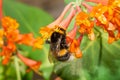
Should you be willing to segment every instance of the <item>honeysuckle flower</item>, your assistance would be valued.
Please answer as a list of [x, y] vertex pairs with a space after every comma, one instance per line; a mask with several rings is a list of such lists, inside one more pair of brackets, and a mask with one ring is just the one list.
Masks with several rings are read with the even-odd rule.
[[70, 14], [67, 16], [67, 18], [62, 21], [59, 25], [59, 26], [65, 30], [67, 29], [71, 21], [75, 15], [76, 12], [74, 8], [72, 7]]
[[34, 48], [42, 49], [43, 47], [43, 43], [44, 45], [43, 39], [40, 37], [39, 37], [35, 39], [33, 47]]
[[14, 30], [18, 29], [19, 25], [16, 20], [12, 19], [9, 17], [4, 17], [2, 20], [2, 26], [5, 32], [13, 31]]
[[4, 56], [4, 58], [2, 62], [2, 64], [6, 65], [10, 59], [11, 57], [14, 53], [16, 49], [16, 47], [12, 42], [8, 42], [7, 45], [8, 46], [3, 46], [2, 49], [1, 53], [0, 51], [0, 56]]
[[46, 27], [52, 28], [56, 25], [58, 25], [63, 19], [65, 15], [72, 6], [73, 2], [70, 3], [65, 7], [63, 11], [57, 19], [53, 22]]
[[78, 6], [76, 6], [76, 8], [77, 12], [81, 12], [81, 8]]
[[107, 10], [107, 6], [104, 6], [100, 4], [94, 7], [93, 8], [90, 14], [92, 18], [93, 17], [96, 18], [98, 20], [103, 24], [107, 24], [107, 20], [104, 14]]
[[90, 12], [91, 12], [93, 7], [89, 5], [85, 2], [82, 2], [82, 5], [86, 7], [89, 13]]
[[77, 26], [75, 22], [74, 27], [71, 31], [67, 33], [66, 40], [68, 44], [71, 44], [76, 35], [77, 30]]
[[76, 58], [81, 58], [82, 56], [82, 52], [79, 47], [80, 47], [80, 45], [83, 35], [79, 35], [81, 36], [77, 39], [74, 39], [71, 44], [70, 47], [70, 52], [72, 52], [74, 54]]
[[[118, 0], [103, 0], [105, 1], [101, 0], [85, 0], [86, 2], [90, 2], [99, 3], [95, 6], [93, 6], [91, 10], [91, 6], [90, 6], [87, 4], [83, 2], [82, 5], [85, 6], [89, 11], [90, 9], [89, 13], [89, 15], [90, 13], [89, 18], [94, 18], [94, 23], [98, 26], [99, 26], [108, 32], [109, 37], [108, 38], [108, 43], [111, 43], [120, 38], [119, 36], [120, 32], [119, 30], [120, 30], [119, 28], [120, 24], [119, 25], [120, 21], [120, 16], [119, 18], [120, 14], [119, 16], [120, 10], [120, 1]], [[82, 32], [83, 31], [84, 33], [85, 27], [81, 27], [80, 25], [80, 30], [78, 31]], [[116, 36], [114, 33], [116, 31], [118, 32]], [[77, 21], [81, 20], [79, 19], [75, 21], [78, 23]], [[92, 30], [91, 34], [94, 34]], [[90, 19], [89, 21], [91, 22]]]
[[87, 26], [90, 26], [90, 21], [88, 19], [88, 14], [84, 12], [82, 12], [78, 13], [78, 15], [76, 17], [76, 24], [79, 25], [83, 24]]
[[37, 69], [38, 70], [39, 70], [41, 63], [40, 61], [36, 61], [28, 58], [26, 57], [25, 57], [19, 53], [17, 53], [17, 56], [23, 61], [25, 65], [30, 66], [28, 67], [38, 73]]
[[59, 31], [59, 27], [63, 28], [64, 29], [65, 29], [69, 26], [70, 22], [74, 16], [75, 15], [75, 11], [73, 7], [71, 10], [71, 13], [69, 15], [66, 19], [64, 19], [65, 15], [72, 6], [73, 3], [72, 2], [68, 4], [64, 9], [60, 16], [54, 21], [50, 24], [45, 27], [43, 27], [41, 28], [39, 33], [41, 34], [41, 38], [39, 38], [38, 40], [40, 39], [41, 41], [42, 42], [36, 40], [35, 42], [36, 42], [35, 46], [38, 48], [42, 48], [43, 43], [44, 45], [45, 40], [47, 40], [51, 35], [54, 31]]
[[81, 58], [82, 56], [82, 51], [80, 49], [80, 44], [83, 36], [82, 33], [78, 39], [75, 39], [77, 30], [78, 26], [77, 28], [76, 22], [73, 28], [70, 32], [67, 33], [66, 39], [68, 46], [69, 44], [69, 49], [72, 54], [77, 58]]
[[31, 60], [25, 57], [18, 53], [19, 50], [16, 45], [19, 44], [19, 45], [22, 44], [29, 46], [33, 46], [36, 40], [33, 36], [33, 35], [32, 33], [26, 34], [20, 34], [19, 30], [18, 29], [19, 25], [17, 21], [16, 20], [9, 17], [3, 17], [2, 20], [2, 29], [0, 29], [0, 43], [1, 47], [0, 45], [1, 49], [0, 56], [1, 56], [3, 57], [2, 64], [6, 65], [9, 61], [13, 55], [17, 55], [23, 62], [33, 70], [36, 72], [37, 72], [37, 71], [40, 66], [41, 62], [36, 62], [38, 61]]
[[[41, 38], [39, 38], [36, 40], [35, 43], [36, 48], [42, 48], [43, 43], [44, 45], [45, 40], [46, 40], [50, 37], [54, 30], [55, 31], [59, 26], [59, 25], [62, 21], [65, 15], [71, 7], [73, 3], [72, 2], [70, 3], [65, 7], [63, 11], [57, 19], [45, 27], [43, 27], [41, 28], [39, 33], [41, 34]], [[40, 39], [41, 41], [42, 42], [38, 41], [36, 41]]]
[[100, 3], [104, 5], [107, 5], [109, 0], [86, 0], [84, 1], [91, 2], [98, 3], [99, 4]]
[[80, 25], [79, 31], [82, 35], [83, 34], [87, 33], [89, 38], [89, 39], [94, 40], [95, 38], [95, 36], [93, 30], [94, 25], [93, 21], [90, 21], [89, 16], [88, 14], [84, 12], [80, 12], [76, 17], [76, 23], [79, 27]]
[[3, 38], [4, 32], [3, 34], [3, 29], [0, 29], [0, 49], [2, 47], [4, 43]]
[[18, 44], [22, 44], [30, 46], [33, 46], [35, 41], [35, 38], [34, 38], [32, 33], [28, 33], [30, 34], [24, 34], [19, 36], [21, 37], [17, 42]]

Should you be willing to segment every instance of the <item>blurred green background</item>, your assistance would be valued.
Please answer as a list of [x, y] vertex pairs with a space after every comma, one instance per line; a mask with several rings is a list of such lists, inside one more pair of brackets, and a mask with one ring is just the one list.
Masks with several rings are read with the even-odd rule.
[[[97, 27], [95, 27], [94, 32], [95, 30], [96, 38], [94, 41], [90, 41], [87, 36], [84, 36], [80, 47], [83, 53], [83, 58], [68, 62], [59, 62], [54, 64], [54, 65], [49, 63], [48, 59], [49, 45], [45, 44], [43, 49], [41, 50], [34, 50], [30, 47], [22, 45], [17, 46], [21, 49], [21, 52], [23, 55], [35, 60], [42, 61], [42, 65], [39, 70], [43, 72], [43, 76], [40, 76], [32, 72], [26, 73], [26, 71], [27, 67], [21, 62], [19, 64], [20, 68], [21, 78], [23, 80], [50, 80], [50, 76], [51, 78], [51, 80], [55, 80], [55, 78], [59, 76], [61, 78], [64, 80], [120, 80], [120, 42], [119, 40], [111, 44], [108, 44], [107, 41], [108, 37], [107, 33], [103, 32], [103, 30], [102, 30]], [[19, 30], [20, 28], [21, 33], [27, 33], [31, 32], [33, 33], [35, 37], [40, 36], [39, 31], [40, 27], [43, 27], [50, 23], [59, 16], [60, 12], [62, 12], [64, 5], [68, 3], [71, 1], [76, 1], [74, 0], [26, 0], [3, 0], [3, 12], [4, 16], [10, 16], [18, 21], [20, 25]], [[10, 63], [8, 65], [4, 66], [0, 63], [0, 80], [17, 80], [15, 68], [13, 60], [11, 59]], [[72, 24], [69, 26], [73, 26]], [[1, 57], [0, 59], [1, 61]]]

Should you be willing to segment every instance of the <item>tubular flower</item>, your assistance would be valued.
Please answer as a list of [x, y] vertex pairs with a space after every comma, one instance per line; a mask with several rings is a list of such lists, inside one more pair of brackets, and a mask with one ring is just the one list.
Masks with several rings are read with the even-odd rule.
[[67, 33], [66, 40], [68, 44], [72, 43], [72, 42], [76, 35], [77, 30], [77, 26], [75, 22], [74, 28], [71, 30], [71, 31]]
[[[39, 32], [41, 34], [41, 38], [38, 39], [39, 40], [40, 39], [42, 42], [42, 45], [41, 42], [40, 42], [36, 40], [36, 42], [35, 47], [38, 48], [42, 48], [40, 47], [44, 44], [45, 40], [47, 40], [56, 29], [58, 29], [58, 25], [60, 24], [63, 19], [65, 15], [71, 7], [72, 5], [72, 3], [69, 3], [64, 9], [60, 16], [54, 21], [50, 24], [45, 27], [42, 27]], [[39, 45], [41, 46], [36, 46]], [[38, 43], [37, 44], [37, 42], [38, 42]]]
[[35, 40], [32, 33], [27, 34], [21, 35], [20, 36], [20, 37], [18, 41], [16, 42], [19, 44], [24, 44], [29, 46], [33, 46], [35, 41]]
[[3, 38], [3, 36], [4, 34], [2, 29], [0, 29], [0, 49], [2, 47], [4, 43]]
[[70, 23], [75, 14], [75, 11], [73, 7], [72, 6], [71, 12], [67, 18], [63, 20], [63, 19], [65, 15], [71, 7], [72, 5], [72, 3], [69, 3], [64, 9], [60, 16], [53, 22], [45, 27], [42, 27], [39, 32], [41, 35], [41, 37], [37, 40], [39, 40], [40, 38], [41, 42], [36, 40], [35, 43], [36, 41], [35, 47], [37, 48], [41, 48], [45, 41], [50, 38], [51, 34], [55, 31], [59, 32], [60, 31], [59, 28], [62, 28], [66, 30]]
[[99, 4], [100, 3], [104, 5], [107, 5], [109, 0], [86, 0], [84, 1], [91, 2], [98, 3]]
[[107, 10], [107, 7], [100, 4], [94, 7], [93, 8], [93, 9], [90, 14], [92, 18], [93, 17], [94, 17], [98, 20], [103, 24], [106, 24], [107, 22], [107, 20], [104, 14]]
[[4, 19], [2, 19], [2, 26], [5, 32], [6, 31], [7, 32], [15, 30], [19, 27], [19, 25], [16, 20], [12, 19], [9, 17], [4, 17]]
[[[35, 70], [39, 68], [37, 67], [39, 67], [41, 63], [38, 63], [35, 61], [25, 58], [21, 55], [16, 52], [19, 51], [17, 48], [16, 44], [22, 44], [30, 46], [33, 46], [34, 42], [35, 44], [35, 39], [31, 33], [27, 34], [20, 34], [19, 30], [18, 29], [19, 25], [16, 20], [9, 17], [3, 17], [2, 20], [2, 29], [0, 29], [0, 45], [1, 49], [0, 56], [1, 56], [3, 57], [2, 64], [5, 64], [3, 65], [7, 64], [12, 56], [13, 55], [17, 54], [20, 59], [27, 65], [32, 69]], [[36, 66], [37, 65], [39, 66]]]
[[[90, 2], [99, 3], [98, 5], [94, 6], [90, 6], [84, 2], [82, 2], [82, 5], [86, 7], [89, 11], [89, 14], [91, 15], [89, 15], [86, 13], [82, 11], [80, 12], [79, 13], [76, 17], [76, 23], [79, 27], [80, 26], [79, 32], [83, 34], [86, 33], [87, 33], [89, 38], [92, 40], [94, 40], [95, 36], [93, 30], [93, 25], [94, 27], [93, 23], [107, 31], [109, 36], [108, 39], [108, 43], [111, 43], [120, 38], [120, 28], [119, 30], [120, 22], [120, 1], [118, 0], [85, 0], [87, 3], [87, 1]], [[114, 34], [117, 30], [117, 34], [116, 35]], [[95, 20], [90, 20], [92, 18]]]
[[81, 58], [82, 56], [82, 52], [79, 47], [83, 36], [82, 34], [78, 39], [74, 39], [71, 44], [70, 47], [70, 52], [72, 52], [76, 57], [77, 58]]
[[38, 73], [37, 71], [39, 68], [41, 64], [41, 62], [32, 60], [28, 58], [25, 57], [19, 53], [17, 53], [17, 55], [24, 63], [25, 64], [31, 68], [29, 69], [31, 69]]
[[39, 37], [35, 39], [33, 47], [35, 48], [42, 49], [43, 47], [43, 43], [44, 45], [43, 39], [40, 37]]
[[80, 26], [79, 32], [82, 34], [87, 33], [89, 38], [89, 39], [94, 40], [95, 38], [95, 36], [93, 30], [94, 25], [93, 21], [90, 21], [89, 19], [89, 15], [88, 14], [84, 12], [80, 12], [76, 17], [76, 24]]

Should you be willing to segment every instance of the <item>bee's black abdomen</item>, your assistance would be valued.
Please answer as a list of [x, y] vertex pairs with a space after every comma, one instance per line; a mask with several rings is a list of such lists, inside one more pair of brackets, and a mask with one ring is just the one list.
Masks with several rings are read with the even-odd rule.
[[58, 56], [57, 59], [59, 61], [67, 61], [70, 57], [70, 52], [67, 52], [66, 54], [62, 56]]

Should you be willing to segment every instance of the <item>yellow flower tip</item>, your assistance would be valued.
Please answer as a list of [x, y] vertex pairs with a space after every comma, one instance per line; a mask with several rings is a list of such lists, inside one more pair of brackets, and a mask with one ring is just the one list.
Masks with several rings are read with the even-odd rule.
[[23, 63], [25, 64], [31, 68], [31, 69], [35, 71], [38, 70], [41, 64], [41, 62], [30, 59], [26, 57], [25, 57], [19, 53], [17, 53], [17, 55], [21, 60], [21, 61], [25, 62]]
[[79, 40], [74, 39], [70, 45], [70, 49], [69, 47], [70, 52], [72, 52], [76, 58], [81, 58], [82, 56], [82, 52], [79, 48], [80, 44], [79, 44], [81, 41], [82, 37], [81, 35]]
[[3, 65], [7, 65], [8, 63], [10, 58], [7, 57], [6, 56], [2, 62]]
[[4, 43], [3, 38], [4, 32], [1, 28], [0, 31], [0, 47], [2, 47]]
[[19, 39], [17, 42], [17, 43], [22, 44], [28, 45], [29, 46], [33, 46], [34, 45], [34, 41], [35, 41], [34, 37], [32, 33], [27, 34], [19, 35], [20, 38]]
[[109, 22], [108, 30], [114, 31], [116, 28], [116, 26]]
[[48, 38], [49, 38], [52, 33], [56, 27], [55, 25], [53, 28], [46, 27], [42, 27], [39, 32], [41, 34], [42, 38], [46, 40]]
[[99, 17], [98, 15], [98, 19], [102, 24], [106, 24], [108, 22], [105, 16], [104, 15], [100, 15]]
[[95, 41], [95, 36], [94, 32], [90, 32], [92, 33], [88, 34], [88, 38], [93, 41], [94, 39]]
[[38, 37], [35, 41], [33, 47], [33, 48], [42, 49], [43, 48], [44, 40], [40, 37]]
[[13, 19], [10, 17], [3, 17], [2, 20], [2, 26], [5, 30], [9, 31], [10, 30], [14, 30], [18, 28], [19, 26], [18, 22], [14, 19]]
[[88, 24], [88, 14], [84, 12], [80, 12], [76, 17], [76, 24], [78, 25], [85, 24], [86, 26], [86, 21]]
[[81, 58], [82, 56], [82, 51], [78, 48], [80, 47], [76, 48], [75, 55], [76, 58]]
[[115, 39], [117, 40], [120, 39], [120, 34], [119, 31]]
[[110, 44], [114, 42], [115, 40], [115, 38], [113, 37], [109, 37], [108, 40], [109, 45]]

